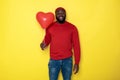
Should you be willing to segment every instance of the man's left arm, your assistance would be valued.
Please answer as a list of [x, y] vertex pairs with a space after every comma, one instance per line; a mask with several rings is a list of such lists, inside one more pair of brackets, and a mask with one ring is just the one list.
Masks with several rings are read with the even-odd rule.
[[80, 45], [79, 38], [78, 31], [76, 27], [74, 27], [72, 35], [72, 40], [73, 44], [74, 54], [75, 63], [73, 68], [74, 74], [78, 73], [79, 69], [80, 55]]

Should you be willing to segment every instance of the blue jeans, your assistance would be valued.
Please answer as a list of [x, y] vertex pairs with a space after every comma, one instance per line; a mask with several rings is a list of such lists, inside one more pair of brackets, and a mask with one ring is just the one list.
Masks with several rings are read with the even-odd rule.
[[72, 70], [72, 57], [71, 57], [69, 58], [68, 58], [60, 60], [54, 60], [50, 59], [48, 66], [49, 66], [49, 76], [50, 80], [57, 80], [58, 79], [58, 75], [61, 69], [62, 75], [64, 80], [71, 80]]

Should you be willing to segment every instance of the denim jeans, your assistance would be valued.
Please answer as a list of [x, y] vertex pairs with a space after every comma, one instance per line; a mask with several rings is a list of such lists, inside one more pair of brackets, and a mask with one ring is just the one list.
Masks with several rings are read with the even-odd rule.
[[49, 76], [50, 80], [58, 80], [58, 75], [60, 71], [61, 70], [63, 78], [63, 80], [71, 80], [72, 70], [72, 57], [68, 58], [60, 60], [52, 60], [51, 58], [48, 65], [49, 69]]

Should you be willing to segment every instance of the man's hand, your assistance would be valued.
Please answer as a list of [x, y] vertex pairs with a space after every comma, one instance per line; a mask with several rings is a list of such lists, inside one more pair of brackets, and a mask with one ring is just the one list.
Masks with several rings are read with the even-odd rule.
[[46, 44], [42, 42], [40, 45], [40, 46], [43, 51], [46, 46]]
[[74, 64], [73, 70], [75, 75], [77, 72], [78, 74], [79, 69], [79, 65], [78, 64]]

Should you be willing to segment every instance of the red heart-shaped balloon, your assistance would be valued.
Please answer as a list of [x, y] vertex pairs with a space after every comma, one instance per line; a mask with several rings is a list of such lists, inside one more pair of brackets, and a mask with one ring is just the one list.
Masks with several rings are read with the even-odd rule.
[[51, 12], [46, 13], [42, 12], [38, 12], [36, 15], [36, 18], [39, 23], [40, 24], [42, 28], [47, 28], [54, 20], [54, 14]]

